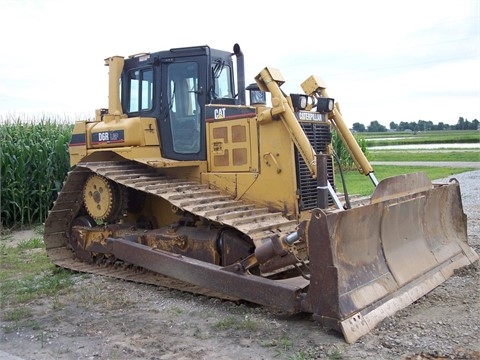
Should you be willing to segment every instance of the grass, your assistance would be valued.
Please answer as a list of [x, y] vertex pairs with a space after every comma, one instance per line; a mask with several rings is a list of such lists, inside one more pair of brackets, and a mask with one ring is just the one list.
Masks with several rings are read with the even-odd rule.
[[[429, 167], [399, 166], [375, 166], [374, 173], [378, 181], [394, 176], [422, 171], [425, 172], [430, 180], [434, 180], [444, 178], [464, 172], [474, 170], [470, 168]], [[361, 174], [357, 171], [350, 171], [344, 172], [345, 180], [348, 192], [351, 195], [355, 194], [360, 195], [370, 195], [374, 189], [373, 185], [369, 177]], [[336, 174], [335, 180], [336, 186], [338, 192], [344, 192], [341, 179], [339, 174]]]
[[[54, 271], [54, 266], [48, 258], [45, 251], [41, 251], [44, 249], [44, 244], [42, 240], [38, 238], [34, 238], [32, 239], [23, 241], [13, 247], [3, 244], [0, 245], [0, 256], [1, 260], [0, 265], [0, 282], [21, 280], [21, 277], [25, 275], [37, 275], [47, 270]], [[37, 248], [39, 251], [33, 251]]]
[[31, 309], [26, 306], [22, 306], [6, 311], [3, 312], [2, 321], [18, 322], [23, 319], [31, 317]]
[[43, 241], [37, 237], [31, 239], [22, 241], [15, 246], [0, 245], [0, 305], [3, 309], [8, 308], [13, 308], [13, 310], [4, 310], [3, 319], [8, 321], [9, 318], [16, 320], [22, 317], [28, 317], [28, 311], [22, 311], [29, 308], [24, 306], [42, 297], [54, 297], [58, 294], [67, 289], [73, 285], [73, 276], [71, 272], [55, 267], [48, 258], [46, 254]]
[[342, 359], [343, 357], [342, 352], [341, 354], [340, 350], [335, 348], [329, 354], [329, 359], [336, 360]]
[[359, 135], [365, 139], [367, 146], [398, 145], [410, 144], [461, 143], [480, 143], [480, 131], [472, 130], [467, 130], [463, 131], [457, 130], [450, 130], [448, 131], [434, 131], [418, 132], [415, 134], [411, 132], [392, 132], [372, 133], [364, 132]]
[[257, 328], [257, 324], [252, 320], [247, 318], [243, 319], [239, 319], [236, 317], [230, 316], [218, 321], [212, 325], [213, 329], [225, 331], [226, 330], [240, 330], [255, 331]]
[[0, 306], [11, 306], [17, 304], [29, 303], [37, 299], [48, 296], [52, 296], [66, 288], [73, 285], [72, 275], [68, 272], [61, 269], [56, 268], [47, 270], [40, 274], [22, 274], [21, 278], [8, 279], [1, 282], [0, 289]]
[[[78, 292], [79, 297], [79, 301], [78, 305], [84, 309], [89, 310], [96, 309], [100, 305], [107, 310], [117, 310], [125, 308], [135, 306], [123, 292], [117, 292], [113, 297], [111, 292], [104, 288], [99, 285], [95, 286], [83, 287]], [[82, 274], [82, 276], [91, 276], [88, 274]], [[105, 280], [109, 281], [112, 280], [108, 278]]]
[[[480, 143], [480, 131], [469, 131], [436, 131], [420, 132], [415, 135], [407, 132], [365, 133], [360, 134], [367, 146], [367, 156], [370, 161], [434, 161], [446, 162], [450, 161], [475, 162], [480, 162], [480, 154], [475, 150], [442, 151], [441, 143]], [[427, 167], [374, 165], [374, 174], [379, 181], [389, 177], [421, 171], [425, 172], [430, 180], [445, 178], [463, 172], [474, 170], [470, 168]], [[349, 194], [370, 195], [374, 190], [373, 185], [369, 177], [359, 174], [357, 170], [344, 171], [347, 189]], [[431, 150], [411, 150], [407, 151], [391, 150], [368, 150], [368, 146], [412, 144], [428, 144], [435, 143], [439, 144], [439, 149]], [[337, 172], [335, 181], [338, 192], [344, 192], [340, 176]], [[387, 138], [395, 138], [391, 140], [382, 140]]]
[[480, 153], [477, 151], [464, 151], [466, 150], [458, 151], [428, 151], [424, 150], [420, 151], [416, 150], [415, 151], [381, 150], [376, 151], [369, 151], [368, 158], [371, 161], [421, 161], [444, 162], [454, 161], [473, 162], [480, 162]]

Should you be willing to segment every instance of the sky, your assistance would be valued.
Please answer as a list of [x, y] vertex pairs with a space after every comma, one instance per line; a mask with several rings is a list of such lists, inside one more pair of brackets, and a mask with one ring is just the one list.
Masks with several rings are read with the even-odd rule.
[[344, 120], [350, 125], [357, 122], [368, 125], [374, 120], [386, 126], [393, 122], [426, 120], [436, 123], [456, 124], [459, 117], [469, 120], [480, 119], [480, 0], [410, 0], [396, 1], [374, 0], [306, 0], [293, 2], [244, 0], [234, 2], [203, 0], [179, 0], [172, 2], [149, 0], [124, 1], [112, 0], [0, 0], [0, 115], [4, 117], [37, 117], [46, 116], [76, 120], [93, 117], [95, 109], [108, 107], [108, 68], [104, 66], [104, 58], [115, 55], [127, 56], [143, 52], [153, 52], [178, 47], [201, 45], [231, 51], [235, 43], [240, 44], [245, 60], [247, 84], [266, 66], [279, 69], [286, 81], [282, 88], [286, 93], [302, 93], [300, 84], [311, 75], [319, 76], [327, 84], [327, 93], [339, 103]]

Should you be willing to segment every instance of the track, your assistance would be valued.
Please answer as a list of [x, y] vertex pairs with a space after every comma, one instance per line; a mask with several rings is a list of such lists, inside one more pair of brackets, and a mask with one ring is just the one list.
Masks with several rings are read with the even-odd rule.
[[79, 163], [69, 174], [66, 181], [53, 206], [45, 223], [45, 233], [44, 237], [47, 253], [52, 262], [58, 266], [76, 271], [97, 274], [142, 283], [157, 285], [205, 295], [226, 298], [232, 298], [222, 294], [212, 293], [206, 289], [200, 288], [138, 268], [126, 266], [110, 266], [85, 263], [74, 258], [69, 242], [70, 225], [82, 208], [82, 193], [85, 182], [90, 174], [96, 173], [122, 185], [160, 197], [168, 201], [175, 207], [211, 221], [232, 227], [252, 238], [255, 243], [274, 233], [289, 233], [295, 230], [296, 222], [286, 218], [280, 213], [270, 213], [267, 208], [258, 208], [252, 204], [246, 204], [216, 190], [209, 189], [208, 185], [204, 185], [194, 182], [165, 176], [154, 169], [142, 164], [130, 161], [120, 162], [99, 162]]

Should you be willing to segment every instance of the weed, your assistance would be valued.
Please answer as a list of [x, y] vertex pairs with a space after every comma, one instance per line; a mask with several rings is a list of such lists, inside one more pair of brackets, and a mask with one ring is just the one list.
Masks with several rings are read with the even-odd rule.
[[176, 306], [175, 306], [171, 308], [167, 311], [171, 314], [175, 315], [179, 315], [183, 313], [183, 311], [180, 307]]
[[308, 355], [303, 351], [299, 351], [298, 353], [293, 355], [287, 356], [287, 359], [290, 360], [306, 360], [310, 358], [310, 357], [306, 356]]
[[45, 246], [43, 240], [40, 238], [31, 238], [33, 239], [25, 240], [21, 241], [17, 246], [17, 249], [21, 251], [23, 250], [30, 249], [35, 249], [42, 248]]
[[43, 331], [41, 331], [39, 335], [36, 336], [37, 341], [40, 341], [41, 343], [41, 348], [45, 347], [44, 346], [45, 340], [45, 332]]
[[30, 321], [28, 325], [31, 329], [36, 331], [42, 329], [42, 327], [40, 323], [36, 321]]
[[132, 303], [124, 294], [120, 294], [113, 296], [112, 295], [112, 294], [107, 292], [107, 294], [103, 294], [105, 308], [109, 310], [115, 310], [122, 309], [131, 305]]
[[65, 305], [60, 299], [58, 295], [57, 294], [53, 296], [52, 302], [52, 306], [53, 310], [58, 311], [58, 310], [62, 310], [65, 306]]
[[343, 358], [343, 356], [340, 350], [336, 348], [331, 351], [330, 351], [328, 355], [330, 360], [338, 360]]
[[43, 224], [39, 224], [35, 226], [34, 225], [33, 231], [34, 229], [35, 234], [42, 235], [43, 237], [44, 233], [44, 226]]
[[258, 326], [257, 325], [254, 321], [250, 319], [246, 316], [242, 323], [242, 329], [250, 331], [254, 331], [257, 330]]
[[231, 304], [227, 309], [229, 313], [237, 315], [244, 315], [246, 314], [248, 310], [246, 307], [237, 305], [235, 304]]
[[281, 339], [277, 341], [273, 340], [272, 342], [272, 346], [279, 346], [279, 348], [275, 349], [276, 353], [275, 357], [284, 357], [286, 351], [290, 350], [291, 346], [292, 348], [293, 342], [285, 336], [281, 338]]
[[212, 327], [216, 330], [226, 330], [237, 327], [239, 323], [234, 317], [228, 317], [224, 319], [219, 321], [212, 325]]
[[257, 329], [257, 324], [253, 320], [246, 318], [243, 320], [238, 319], [232, 316], [230, 316], [213, 324], [212, 327], [216, 330], [227, 330], [231, 329], [236, 330], [242, 330], [253, 331]]
[[16, 328], [15, 326], [5, 325], [6, 326], [2, 326], [2, 327], [4, 334], [9, 334], [14, 332]]
[[276, 340], [272, 339], [267, 339], [269, 340], [264, 340], [259, 343], [260, 346], [265, 348], [270, 347], [274, 347], [278, 345], [278, 342]]
[[285, 337], [284, 337], [280, 339], [279, 343], [283, 349], [287, 350], [288, 348], [292, 347], [293, 343], [292, 340], [289, 339]]
[[21, 306], [23, 307], [19, 307], [9, 310], [7, 310], [3, 311], [2, 321], [6, 321], [13, 322], [17, 323], [22, 320], [28, 318], [32, 316], [31, 310], [27, 307], [25, 306]]

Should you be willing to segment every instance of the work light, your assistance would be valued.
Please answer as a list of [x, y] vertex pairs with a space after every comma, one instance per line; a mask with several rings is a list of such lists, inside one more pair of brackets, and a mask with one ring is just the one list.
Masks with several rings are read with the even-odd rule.
[[296, 111], [303, 110], [307, 107], [308, 101], [308, 96], [303, 94], [290, 94], [290, 96], [294, 110]]
[[323, 114], [328, 113], [332, 111], [334, 107], [334, 99], [330, 98], [317, 98], [317, 112], [319, 112]]

